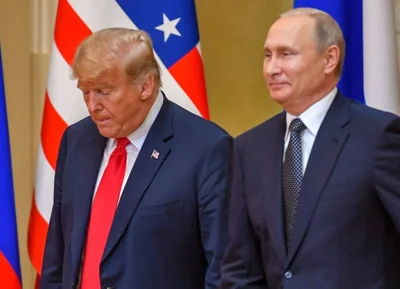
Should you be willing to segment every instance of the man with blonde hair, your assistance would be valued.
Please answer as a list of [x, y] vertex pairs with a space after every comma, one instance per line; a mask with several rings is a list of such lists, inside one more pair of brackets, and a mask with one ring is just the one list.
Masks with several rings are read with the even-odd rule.
[[270, 28], [264, 46], [264, 77], [270, 91], [271, 97], [283, 107], [284, 111], [254, 128], [237, 137], [234, 142], [233, 177], [230, 211], [230, 241], [222, 266], [222, 289], [391, 289], [400, 288], [400, 121], [395, 115], [373, 109], [346, 99], [338, 92], [337, 85], [343, 65], [345, 44], [339, 25], [325, 12], [309, 8], [298, 8], [283, 14]]
[[220, 264], [227, 241], [227, 192], [231, 137], [222, 129], [213, 123], [195, 115], [168, 100], [161, 90], [160, 69], [154, 55], [151, 38], [146, 32], [122, 28], [111, 28], [96, 32], [83, 41], [77, 50], [72, 67], [73, 77], [77, 79], [77, 86], [82, 92], [90, 116], [67, 128], [60, 144], [55, 176], [54, 203], [49, 226], [40, 285], [41, 289], [69, 288], [92, 289], [108, 288], [123, 289], [205, 289], [218, 288], [220, 280]]

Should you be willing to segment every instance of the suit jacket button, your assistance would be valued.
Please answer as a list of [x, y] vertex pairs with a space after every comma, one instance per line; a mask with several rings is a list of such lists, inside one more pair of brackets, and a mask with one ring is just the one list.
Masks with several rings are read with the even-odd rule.
[[287, 271], [287, 273], [286, 271], [284, 275], [285, 279], [290, 279], [294, 276], [293, 275], [291, 271]]

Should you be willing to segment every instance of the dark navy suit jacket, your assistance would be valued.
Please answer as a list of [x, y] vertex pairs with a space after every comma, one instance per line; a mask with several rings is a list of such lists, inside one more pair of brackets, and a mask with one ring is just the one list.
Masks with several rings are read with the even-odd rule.
[[[210, 289], [219, 287], [221, 258], [227, 245], [228, 189], [229, 163], [232, 139], [226, 132], [216, 125], [190, 113], [165, 98], [163, 106], [144, 143], [122, 194], [102, 259], [100, 273], [102, 288], [129, 289]], [[96, 126], [89, 117], [67, 128], [63, 136], [59, 151], [55, 179], [54, 204], [50, 220], [40, 285], [40, 289], [76, 288], [79, 281], [83, 249], [95, 184], [107, 139], [100, 135]], [[153, 150], [160, 152], [158, 159], [151, 157]]]
[[234, 144], [234, 172], [230, 218], [230, 244], [223, 262], [222, 289], [393, 289], [400, 288], [400, 119], [396, 116], [354, 103], [338, 94], [335, 98], [317, 134], [306, 169], [300, 194], [297, 214], [290, 249], [285, 248], [281, 179], [281, 174], [286, 124], [285, 112], [280, 114], [238, 137]]

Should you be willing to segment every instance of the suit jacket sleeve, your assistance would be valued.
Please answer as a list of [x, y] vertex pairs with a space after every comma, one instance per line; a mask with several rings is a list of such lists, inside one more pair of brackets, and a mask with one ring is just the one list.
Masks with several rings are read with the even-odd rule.
[[264, 273], [262, 264], [259, 239], [256, 237], [251, 224], [245, 195], [244, 180], [237, 146], [235, 141], [232, 173], [233, 173], [231, 193], [231, 199], [229, 219], [229, 232], [230, 242], [223, 260], [222, 271], [222, 289], [266, 289], [268, 288]]
[[219, 288], [220, 284], [221, 270], [221, 262], [227, 243], [228, 202], [229, 168], [229, 163], [231, 152], [232, 137], [228, 135], [223, 135], [217, 142], [208, 154], [202, 166], [198, 192], [199, 220], [202, 242], [208, 265], [205, 278], [205, 288], [210, 289]]
[[63, 257], [64, 251], [64, 243], [63, 232], [61, 226], [61, 211], [62, 189], [62, 181], [63, 169], [66, 156], [66, 141], [67, 129], [63, 135], [61, 142], [56, 166], [54, 184], [54, 199], [52, 211], [50, 219], [45, 249], [39, 288], [42, 289], [61, 289], [63, 280], [62, 279]]
[[399, 233], [400, 233], [400, 118], [396, 118], [386, 127], [383, 133], [378, 147], [377, 156], [375, 160], [374, 173], [374, 183], [381, 201], [391, 217], [391, 218]]

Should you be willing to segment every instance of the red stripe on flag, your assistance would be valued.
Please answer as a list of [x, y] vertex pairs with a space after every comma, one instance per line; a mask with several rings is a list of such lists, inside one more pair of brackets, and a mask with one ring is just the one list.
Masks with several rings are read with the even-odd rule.
[[34, 289], [39, 289], [40, 283], [40, 276], [38, 275], [36, 275], [35, 285]]
[[71, 66], [75, 52], [81, 41], [92, 33], [85, 23], [82, 20], [73, 9], [67, 0], [58, 0], [58, 8], [56, 20], [55, 27], [54, 39], [60, 52], [67, 63]]
[[21, 289], [21, 281], [20, 281], [18, 276], [1, 251], [0, 252], [0, 280], [1, 288], [14, 289]]
[[209, 112], [208, 108], [205, 84], [203, 66], [201, 57], [197, 49], [195, 47], [186, 55], [172, 66], [169, 69], [170, 72], [175, 79], [192, 101], [195, 105], [203, 117], [207, 119], [209, 118]]
[[[91, 34], [90, 30], [70, 5], [67, 0], [59, 0], [55, 26], [54, 40], [61, 54], [66, 62], [71, 66], [76, 49], [82, 40]], [[45, 157], [51, 166], [55, 171], [59, 145], [64, 131], [67, 127], [66, 122], [61, 117], [54, 107], [46, 91], [41, 133], [41, 142]], [[38, 274], [37, 282], [36, 286], [38, 287], [38, 283], [42, 267], [42, 262], [47, 234], [48, 226], [46, 221], [39, 212], [35, 202], [35, 191], [34, 193], [29, 223], [28, 236], [28, 250], [30, 259]]]
[[66, 122], [64, 121], [55, 109], [51, 102], [46, 91], [45, 99], [43, 117], [41, 135], [41, 141], [43, 149], [45, 155], [47, 160], [55, 171], [58, 154], [59, 145], [61, 141], [62, 136], [67, 126]]
[[30, 259], [38, 274], [41, 274], [42, 264], [42, 260], [43, 258], [46, 239], [47, 237], [48, 225], [44, 218], [41, 215], [37, 208], [35, 198], [35, 193], [34, 191], [31, 210], [29, 222], [28, 235], [28, 251]]

